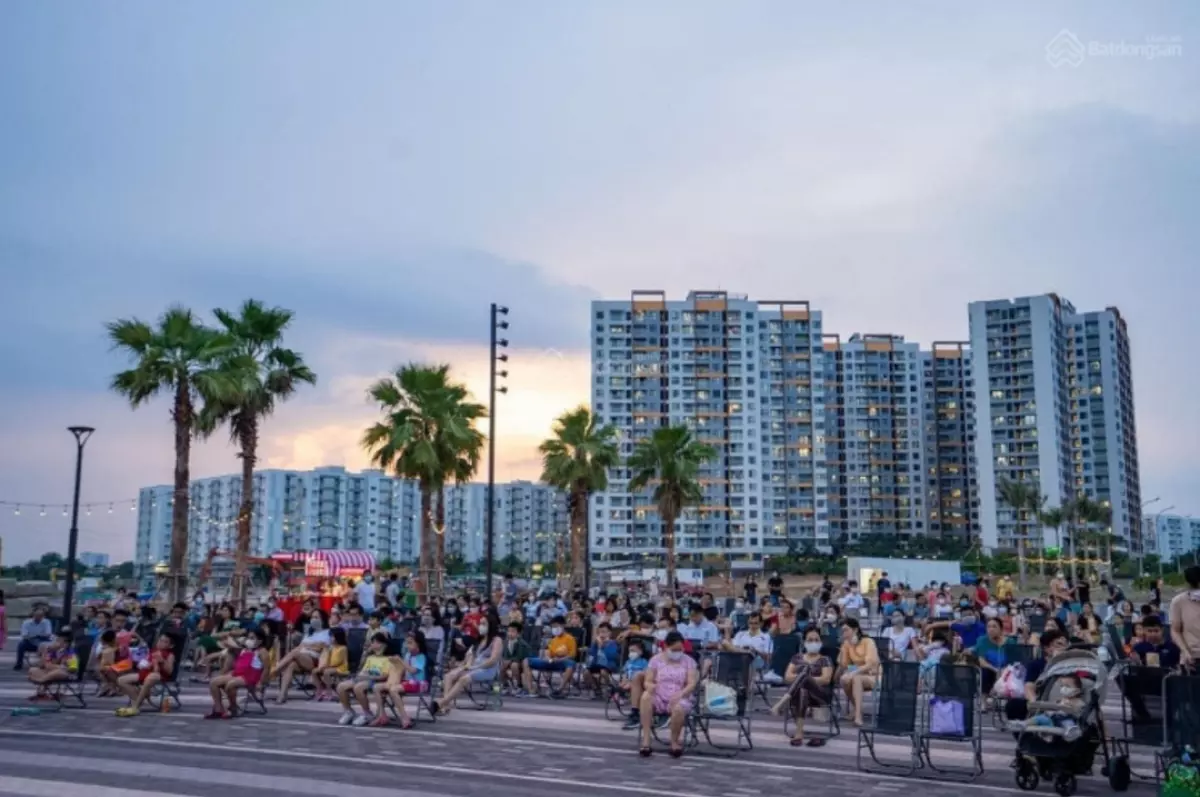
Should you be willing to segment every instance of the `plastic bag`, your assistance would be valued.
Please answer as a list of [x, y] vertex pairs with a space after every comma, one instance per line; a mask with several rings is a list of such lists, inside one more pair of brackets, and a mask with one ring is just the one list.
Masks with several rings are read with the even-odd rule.
[[1020, 664], [1012, 664], [1003, 669], [997, 679], [992, 691], [992, 695], [999, 698], [1010, 699], [1024, 697], [1026, 681], [1026, 671], [1024, 666]]
[[959, 701], [934, 698], [930, 701], [929, 724], [929, 733], [934, 736], [954, 736], [961, 737], [966, 735], [965, 730], [964, 705]]
[[704, 701], [706, 713], [713, 716], [725, 717], [736, 716], [738, 708], [736, 691], [732, 687], [710, 681], [705, 684]]

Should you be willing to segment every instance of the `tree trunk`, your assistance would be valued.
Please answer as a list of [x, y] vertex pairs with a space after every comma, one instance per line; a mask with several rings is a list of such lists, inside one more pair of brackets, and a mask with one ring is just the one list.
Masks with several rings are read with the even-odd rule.
[[438, 594], [442, 593], [445, 574], [445, 558], [446, 554], [445, 545], [446, 540], [445, 533], [445, 486], [439, 486], [437, 493], [435, 522], [433, 533], [435, 552], [434, 568], [435, 572], [435, 584]]
[[169, 564], [170, 589], [172, 602], [186, 601], [189, 531], [190, 448], [193, 417], [189, 382], [182, 380], [177, 384], [173, 414], [175, 437], [175, 461], [171, 545]]
[[250, 416], [239, 428], [242, 465], [241, 503], [237, 521], [237, 537], [235, 549], [235, 562], [233, 580], [233, 603], [241, 610], [245, 609], [249, 586], [248, 559], [251, 546], [251, 530], [254, 505], [253, 498], [253, 477], [256, 466], [258, 435], [258, 419]]
[[586, 534], [588, 498], [586, 487], [576, 485], [571, 494], [570, 523], [570, 541], [571, 553], [570, 576], [569, 582], [572, 586], [581, 585], [586, 592], [587, 586], [582, 583], [585, 570]]
[[430, 525], [432, 510], [432, 491], [426, 479], [421, 479], [419, 487], [421, 497], [420, 520], [420, 548], [418, 573], [423, 586], [423, 597], [427, 600], [432, 593], [431, 575], [432, 577], [433, 548], [431, 538]]
[[1068, 527], [1069, 552], [1068, 556], [1069, 560], [1069, 565], [1066, 571], [1064, 571], [1064, 575], [1070, 575], [1073, 580], [1076, 566], [1076, 541], [1077, 533], [1072, 527], [1073, 524], [1069, 524]]
[[666, 586], [669, 595], [675, 597], [675, 577], [676, 573], [675, 550], [675, 530], [676, 518], [671, 514], [666, 514], [663, 519], [664, 523], [664, 541], [666, 565]]
[[1026, 580], [1025, 545], [1024, 535], [1018, 537], [1018, 554], [1019, 576], [1019, 585], [1022, 590], [1025, 588]]

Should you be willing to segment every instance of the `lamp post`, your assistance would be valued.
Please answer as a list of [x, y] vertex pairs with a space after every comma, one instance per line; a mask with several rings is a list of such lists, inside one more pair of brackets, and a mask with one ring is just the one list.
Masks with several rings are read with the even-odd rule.
[[[1154, 515], [1154, 526], [1156, 542], [1159, 534], [1159, 521], [1164, 514], [1175, 508], [1173, 504], [1161, 510]], [[1163, 557], [1162, 546], [1158, 545], [1158, 561], [1159, 577], [1161, 578], [1163, 574]]]
[[[1145, 528], [1140, 528], [1139, 539], [1137, 562], [1138, 562], [1137, 574], [1140, 578], [1144, 573], [1145, 539]], [[1142, 503], [1139, 508], [1138, 523], [1141, 524], [1144, 522], [1144, 513], [1145, 508], [1161, 500], [1161, 498], [1157, 496]], [[1155, 532], [1157, 537], [1157, 528]]]
[[68, 428], [76, 440], [77, 448], [72, 515], [69, 537], [66, 570], [66, 584], [64, 592], [63, 613], [63, 623], [71, 623], [75, 581], [75, 567], [78, 543], [78, 521], [81, 486], [82, 460], [85, 445], [95, 430], [91, 427], [73, 426]]
[[509, 346], [507, 339], [497, 337], [498, 331], [508, 329], [509, 323], [502, 318], [509, 313], [508, 308], [492, 303], [490, 307], [490, 332], [488, 442], [489, 451], [488, 456], [486, 535], [485, 565], [486, 569], [486, 599], [491, 600], [493, 585], [494, 557], [494, 544], [495, 440], [496, 393], [507, 393], [507, 386], [497, 386], [497, 378], [506, 378], [509, 373], [505, 370], [497, 371], [497, 364], [508, 362], [508, 355], [498, 351]]

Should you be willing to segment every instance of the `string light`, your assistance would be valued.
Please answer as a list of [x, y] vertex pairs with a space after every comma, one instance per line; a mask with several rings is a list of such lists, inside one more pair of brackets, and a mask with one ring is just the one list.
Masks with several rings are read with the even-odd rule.
[[[38, 517], [45, 517], [50, 510], [59, 509], [64, 517], [69, 516], [70, 503], [54, 503], [46, 504], [34, 501], [22, 501], [0, 500], [0, 507], [11, 508], [14, 517], [20, 517], [26, 514], [23, 510], [38, 507]], [[109, 514], [113, 514], [117, 504], [128, 501], [130, 511], [136, 513], [138, 509], [138, 499], [119, 499], [121, 500], [96, 501], [81, 503], [80, 508], [88, 516], [97, 513], [106, 508]]]

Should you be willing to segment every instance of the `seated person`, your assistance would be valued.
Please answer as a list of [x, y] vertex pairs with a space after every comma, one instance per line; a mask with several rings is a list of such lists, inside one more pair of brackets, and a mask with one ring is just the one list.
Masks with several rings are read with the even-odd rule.
[[772, 636], [763, 631], [761, 615], [757, 612], [753, 612], [747, 617], [745, 630], [740, 631], [730, 639], [731, 626], [727, 625], [725, 629], [726, 638], [721, 644], [721, 650], [729, 652], [746, 652], [754, 654], [753, 668], [757, 671], [762, 671], [768, 666], [773, 647]]
[[[336, 690], [337, 697], [343, 709], [343, 713], [338, 721], [340, 725], [354, 725], [361, 728], [373, 719], [369, 699], [378, 684], [390, 684], [399, 681], [398, 672], [393, 666], [391, 659], [385, 655], [388, 637], [384, 632], [380, 631], [368, 640], [366, 651], [358, 673], [353, 679], [345, 679], [338, 684]], [[352, 694], [357, 700], [364, 713], [356, 715], [351, 704]], [[376, 718], [384, 716], [382, 708], [382, 698], [380, 694], [380, 710]], [[335, 635], [343, 629], [337, 628], [332, 631]]]
[[612, 637], [612, 628], [608, 622], [601, 622], [596, 629], [595, 639], [588, 649], [586, 660], [586, 669], [583, 675], [584, 685], [598, 693], [599, 686], [609, 682], [613, 673], [618, 669], [620, 658], [620, 646]]
[[683, 754], [684, 727], [686, 718], [692, 707], [692, 696], [699, 682], [699, 669], [695, 661], [683, 651], [683, 636], [677, 631], [671, 631], [664, 641], [664, 648], [653, 657], [645, 673], [640, 707], [641, 735], [639, 754], [645, 758], [651, 755], [652, 725], [655, 715], [667, 715], [670, 733], [669, 747], [671, 756], [677, 758]]
[[842, 625], [842, 643], [839, 655], [839, 666], [846, 673], [840, 677], [840, 683], [847, 699], [847, 711], [852, 717], [855, 725], [860, 728], [863, 724], [863, 698], [865, 693], [873, 690], [880, 670], [880, 664], [877, 648], [873, 639], [864, 634], [858, 621], [853, 618], [847, 618]]
[[159, 683], [170, 681], [175, 671], [175, 657], [171, 636], [161, 633], [156, 640], [154, 648], [149, 657], [138, 662], [136, 671], [124, 674], [117, 681], [118, 688], [130, 701], [130, 705], [117, 710], [116, 715], [120, 717], [130, 717], [139, 715], [141, 705], [145, 702], [154, 686]]
[[129, 649], [119, 647], [117, 643], [118, 632], [110, 628], [102, 633], [100, 637], [100, 654], [97, 670], [101, 683], [101, 688], [97, 693], [97, 697], [111, 697], [119, 694], [118, 683], [120, 676], [131, 671], [133, 667]]
[[820, 632], [816, 627], [810, 627], [805, 633], [802, 651], [791, 659], [783, 680], [790, 685], [786, 695], [771, 708], [772, 713], [778, 714], [785, 704], [790, 704], [791, 713], [795, 722], [795, 730], [789, 745], [796, 747], [807, 744], [811, 748], [825, 745], [825, 739], [815, 738], [804, 741], [804, 721], [810, 707], [830, 706], [832, 699], [833, 662], [821, 653], [823, 645]]
[[[210, 681], [210, 693], [213, 703], [212, 709], [205, 719], [228, 719], [238, 712], [237, 691], [242, 688], [254, 689], [259, 685], [268, 667], [268, 663], [263, 632], [256, 627], [244, 633], [243, 644], [233, 662], [231, 672], [219, 675]], [[222, 702], [222, 694], [228, 700], [229, 708], [227, 712]]]
[[[22, 622], [20, 630], [20, 636], [17, 644], [15, 670], [22, 670], [25, 657], [29, 654], [36, 654], [45, 645], [53, 640], [52, 625], [43, 607], [39, 605], [33, 608], [31, 617]], [[0, 634], [7, 634], [6, 629], [0, 628]]]
[[350, 675], [348, 642], [345, 628], [338, 627], [329, 630], [330, 645], [322, 651], [318, 664], [312, 673], [312, 680], [315, 687], [315, 700], [320, 701], [336, 699], [330, 685]]
[[1082, 696], [1082, 684], [1077, 676], [1069, 675], [1059, 679], [1058, 700], [1059, 709], [1040, 712], [1032, 717], [1030, 721], [1036, 726], [1061, 728], [1066, 730], [1065, 739], [1072, 740], [1082, 734], [1078, 726], [1078, 720], [1085, 707], [1085, 702]]
[[424, 635], [419, 631], [412, 631], [406, 636], [403, 656], [398, 660], [394, 658], [390, 662], [394, 670], [400, 674], [399, 680], [392, 678], [375, 686], [375, 691], [379, 701], [380, 711], [372, 726], [382, 726], [388, 723], [387, 717], [384, 711], [385, 699], [389, 697], [399, 717], [401, 729], [410, 729], [413, 723], [404, 706], [403, 697], [407, 695], [428, 693], [430, 664]]
[[42, 649], [42, 655], [40, 665], [30, 668], [28, 678], [38, 688], [30, 700], [53, 699], [48, 689], [49, 684], [66, 681], [78, 676], [79, 662], [72, 645], [72, 637], [70, 629], [64, 628], [57, 633], [52, 641]]
[[1159, 617], [1153, 615], [1142, 619], [1142, 640], [1133, 645], [1130, 658], [1137, 664], [1148, 667], [1160, 667], [1166, 669], [1174, 669], [1179, 666], [1181, 654], [1179, 649], [1172, 640], [1166, 637], [1164, 626]]
[[1010, 698], [1005, 704], [1005, 716], [1011, 720], [1025, 720], [1028, 716], [1028, 703], [1036, 701], [1037, 691], [1036, 681], [1044, 671], [1048, 661], [1066, 651], [1069, 645], [1068, 639], [1063, 632], [1055, 629], [1049, 629], [1038, 638], [1042, 649], [1042, 655], [1024, 664], [1026, 672], [1025, 694], [1023, 698]]
[[561, 615], [551, 619], [551, 636], [542, 655], [529, 660], [525, 676], [525, 688], [528, 693], [534, 693], [532, 678], [532, 672], [563, 673], [560, 689], [564, 695], [570, 684], [576, 663], [577, 647], [574, 637], [565, 633], [565, 620]]
[[309, 632], [297, 642], [296, 647], [281, 659], [275, 666], [268, 679], [273, 679], [276, 673], [281, 673], [280, 690], [275, 702], [282, 705], [287, 702], [289, 692], [296, 674], [312, 672], [319, 664], [323, 650], [330, 646], [332, 639], [326, 623], [326, 615], [320, 610], [313, 610], [307, 627]]
[[987, 632], [985, 636], [979, 638], [973, 648], [981, 667], [981, 686], [984, 694], [990, 694], [996, 682], [998, 676], [1007, 663], [1006, 652], [1007, 637], [1004, 633], [1003, 624], [998, 616], [987, 620], [986, 625]]
[[441, 698], [430, 703], [433, 713], [444, 716], [449, 714], [457, 696], [466, 691], [472, 683], [490, 684], [498, 678], [502, 658], [503, 638], [499, 635], [498, 616], [491, 611], [478, 625], [479, 639], [468, 652], [461, 666], [447, 673], [443, 680], [443, 694]]
[[508, 625], [502, 655], [501, 678], [504, 693], [519, 697], [528, 696], [522, 685], [527, 664], [533, 653], [528, 643], [523, 636], [523, 623], [519, 620], [513, 620]]
[[888, 653], [890, 659], [899, 661], [905, 659], [912, 645], [913, 641], [917, 636], [917, 631], [911, 626], [906, 623], [907, 618], [903, 610], [899, 608], [893, 608], [888, 614], [888, 626], [883, 632], [882, 636], [889, 640]]

